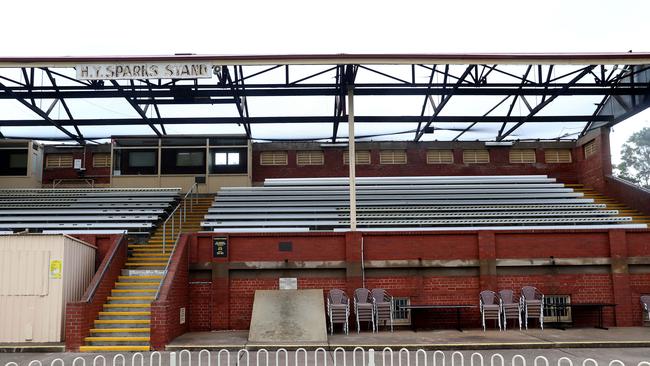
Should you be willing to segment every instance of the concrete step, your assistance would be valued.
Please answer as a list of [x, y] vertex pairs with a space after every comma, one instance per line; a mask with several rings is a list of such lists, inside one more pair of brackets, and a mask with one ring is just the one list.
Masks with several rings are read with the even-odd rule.
[[108, 304], [150, 304], [154, 300], [154, 296], [107, 296]]
[[163, 270], [167, 264], [167, 262], [162, 262], [158, 261], [156, 262], [147, 263], [133, 262], [127, 262], [126, 261], [125, 266], [130, 267], [162, 267]]
[[133, 258], [137, 257], [140, 258], [159, 257], [168, 257], [172, 254], [170, 252], [162, 254], [162, 247], [161, 249], [160, 247], [161, 253], [149, 252], [142, 253], [140, 252], [133, 252], [131, 256]]
[[160, 284], [160, 281], [156, 282], [117, 282], [115, 283], [116, 289], [157, 289]]
[[95, 320], [94, 322], [95, 328], [105, 329], [108, 328], [127, 328], [131, 327], [138, 328], [149, 327], [150, 323], [150, 319], [142, 320], [130, 320], [127, 319], [123, 320]]
[[90, 330], [91, 336], [107, 336], [111, 337], [115, 336], [120, 337], [127, 337], [150, 336], [150, 328], [94, 328]]
[[159, 254], [161, 255], [141, 256], [136, 256], [130, 257], [128, 258], [129, 262], [166, 262], [169, 258], [169, 254], [165, 255], [163, 254]]
[[123, 312], [117, 311], [103, 311], [99, 313], [98, 318], [101, 320], [145, 320], [150, 319], [151, 315], [150, 311], [140, 311], [142, 312], [134, 311], [127, 311]]
[[80, 346], [80, 352], [93, 352], [97, 353], [104, 352], [134, 352], [149, 351], [151, 346], [147, 345], [145, 346]]
[[104, 311], [117, 311], [122, 312], [133, 311], [137, 312], [142, 311], [150, 311], [150, 303], [146, 303], [144, 304], [104, 304], [103, 307]]
[[121, 272], [123, 276], [163, 276], [165, 272], [163, 271], [165, 270], [151, 269], [122, 269], [122, 271]]
[[137, 289], [113, 289], [111, 292], [111, 296], [116, 297], [122, 297], [143, 296], [153, 296], [157, 291], [157, 289], [143, 289], [139, 288]]
[[146, 282], [153, 282], [162, 280], [162, 276], [160, 275], [142, 275], [138, 276], [119, 276], [117, 281], [126, 283], [127, 282], [131, 283]]
[[142, 337], [135, 336], [131, 337], [111, 336], [100, 336], [98, 337], [85, 337], [85, 342], [91, 346], [120, 346], [124, 345], [129, 346], [149, 346], [150, 337], [146, 336], [140, 336]]

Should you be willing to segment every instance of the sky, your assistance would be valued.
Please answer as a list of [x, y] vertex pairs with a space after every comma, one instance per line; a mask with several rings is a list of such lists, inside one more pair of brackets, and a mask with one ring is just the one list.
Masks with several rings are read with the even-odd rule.
[[[251, 0], [225, 1], [149, 1], [145, 0], [79, 1], [66, 0], [52, 1], [11, 0], [3, 2], [1, 14], [0, 56], [127, 55], [147, 55], [185, 53], [208, 54], [307, 54], [330, 53], [552, 52], [603, 52], [650, 51], [650, 23], [647, 19], [650, 9], [650, 2], [642, 0], [502, 1], [380, 1], [337, 1], [255, 1]], [[650, 127], [650, 112], [646, 111], [616, 126], [611, 138], [614, 162], [618, 161], [620, 146], [630, 134], [642, 127]]]

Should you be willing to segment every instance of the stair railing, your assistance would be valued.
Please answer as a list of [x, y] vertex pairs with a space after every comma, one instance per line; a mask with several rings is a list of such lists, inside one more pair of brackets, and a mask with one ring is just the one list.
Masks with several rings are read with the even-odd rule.
[[[189, 209], [191, 213], [193, 211], [194, 201], [198, 202], [198, 187], [197, 183], [194, 183], [187, 192], [183, 198], [170, 214], [163, 224], [163, 236], [162, 245], [163, 243], [162, 253], [166, 254], [167, 238], [167, 233], [166, 228], [169, 222], [171, 226], [171, 236], [176, 243], [182, 231], [182, 225], [186, 220], [188, 196], [189, 197]], [[176, 216], [177, 211], [179, 214], [177, 220]]]

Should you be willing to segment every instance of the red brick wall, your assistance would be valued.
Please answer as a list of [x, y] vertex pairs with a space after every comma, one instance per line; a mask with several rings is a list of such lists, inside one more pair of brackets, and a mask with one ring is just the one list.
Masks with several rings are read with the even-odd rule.
[[[212, 258], [212, 234], [198, 234], [190, 242], [191, 262], [204, 267], [207, 262], [238, 266], [239, 270], [257, 265], [249, 262], [282, 263], [287, 259], [287, 266], [301, 267], [295, 262], [344, 261], [347, 267], [360, 265], [360, 243], [363, 235], [364, 260], [386, 263], [410, 260], [463, 260], [467, 263], [484, 263], [500, 259], [514, 259], [525, 260], [553, 257], [578, 261], [583, 257], [612, 258], [625, 261], [628, 256], [650, 256], [650, 230], [574, 230], [552, 231], [548, 230], [526, 231], [509, 230], [492, 232], [415, 232], [393, 233], [301, 233], [229, 234], [229, 258]], [[497, 267], [493, 270], [479, 271], [475, 264], [466, 265], [448, 273], [437, 275], [425, 270], [449, 271], [449, 267], [412, 267], [412, 265], [366, 268], [365, 287], [382, 287], [388, 289], [393, 296], [409, 296], [413, 304], [438, 303], [478, 303], [478, 293], [485, 288], [511, 288], [517, 291], [524, 285], [536, 286], [548, 294], [570, 294], [574, 302], [613, 302], [618, 304], [615, 317], [612, 308], [605, 311], [605, 324], [623, 326], [641, 324], [637, 296], [645, 291], [650, 292], [650, 275], [611, 274], [610, 265], [599, 265], [594, 273], [590, 266], [570, 265], [554, 267], [556, 272], [549, 271], [547, 266], [528, 266], [524, 264], [513, 272], [512, 267]], [[213, 278], [211, 300], [207, 301], [207, 284], [191, 285], [191, 329], [225, 329], [245, 329], [249, 326], [255, 289], [277, 289], [279, 277], [292, 276], [291, 271], [278, 270], [282, 275], [264, 276], [263, 270], [257, 274], [245, 274], [217, 279]], [[327, 277], [310, 274], [298, 276], [299, 288], [346, 289], [351, 296], [354, 288], [361, 285], [361, 275], [352, 271], [345, 277]], [[463, 318], [469, 327], [478, 325], [478, 309], [463, 311]], [[277, 245], [281, 241], [292, 241], [295, 252], [279, 252]], [[435, 321], [438, 326], [452, 326], [454, 318], [448, 314]], [[583, 317], [575, 316], [577, 324], [592, 322], [595, 314], [585, 313]], [[229, 300], [219, 303], [219, 311], [214, 310], [215, 302], [226, 294]], [[545, 275], [535, 274], [545, 270]]]
[[[604, 194], [608, 194], [605, 183], [605, 177], [612, 174], [611, 158], [609, 140], [609, 130], [604, 130], [599, 134], [587, 136], [579, 141], [578, 145], [574, 150], [573, 156], [576, 160], [577, 171], [579, 176], [579, 181], [586, 186], [594, 189]], [[588, 143], [593, 140], [597, 143], [598, 148], [597, 152], [585, 158], [584, 149], [584, 144]]]
[[[161, 287], [158, 299], [151, 303], [151, 345], [154, 350], [163, 350], [165, 345], [178, 336], [188, 331], [189, 327], [189, 247], [189, 239], [187, 235], [183, 235], [179, 240], [168, 268], [168, 272]], [[181, 324], [180, 312], [181, 308], [185, 308], [185, 323]]]
[[72, 236], [97, 247], [96, 256], [96, 268], [98, 268], [101, 263], [104, 259], [106, 255], [111, 249], [118, 238], [122, 237], [122, 234], [70, 234]]
[[[471, 175], [526, 175], [545, 174], [567, 183], [576, 183], [578, 179], [575, 162], [568, 164], [545, 164], [544, 149], [540, 147], [536, 148], [537, 164], [510, 164], [509, 159], [509, 148], [499, 147], [490, 147], [490, 164], [464, 164], [462, 157], [463, 149], [484, 149], [485, 145], [473, 143], [464, 148], [458, 147], [452, 148], [454, 156], [454, 164], [426, 164], [426, 150], [436, 147], [436, 143], [428, 142], [421, 143], [408, 143], [406, 148], [407, 154], [407, 164], [401, 165], [380, 165], [380, 151], [391, 147], [379, 147], [378, 143], [369, 149], [358, 145], [357, 150], [371, 150], [371, 165], [357, 165], [356, 175], [360, 177], [371, 176], [423, 176], [427, 175], [438, 176]], [[340, 177], [348, 175], [349, 167], [343, 164], [343, 155], [347, 148], [323, 148], [325, 165], [315, 166], [298, 166], [296, 162], [296, 153], [300, 148], [293, 145], [286, 145], [276, 150], [288, 151], [288, 166], [264, 166], [260, 164], [260, 154], [263, 149], [269, 148], [263, 144], [253, 144], [253, 182], [261, 182], [268, 178], [282, 178]], [[397, 149], [405, 149], [400, 147], [393, 147]]]
[[212, 304], [211, 303], [211, 282], [201, 281], [190, 281], [189, 286], [189, 312], [188, 310], [189, 331], [209, 331], [211, 328], [210, 317]]
[[646, 215], [650, 215], [650, 193], [646, 190], [631, 184], [626, 184], [609, 176], [605, 176], [605, 192], [609, 197], [614, 198], [628, 206], [646, 214]]
[[[84, 338], [88, 336], [93, 323], [114, 286], [127, 258], [128, 242], [125, 236], [121, 235], [114, 235], [111, 245], [108, 249], [109, 255], [105, 255], [98, 269], [81, 301], [66, 304], [65, 323], [65, 346], [68, 351], [78, 351], [79, 347], [84, 344]], [[94, 293], [91, 290], [97, 282], [99, 285]]]
[[[54, 179], [77, 179], [80, 177], [93, 178], [96, 184], [106, 184], [110, 183], [110, 168], [97, 168], [93, 167], [93, 154], [96, 150], [89, 146], [86, 149], [85, 160], [84, 157], [84, 148], [69, 148], [51, 151], [46, 151], [43, 160], [43, 165], [42, 184], [51, 184]], [[46, 168], [46, 156], [49, 154], [73, 154], [73, 159], [83, 159], [83, 164], [82, 165], [85, 169], [83, 176], [79, 175], [78, 171], [72, 168]], [[110, 149], [109, 151], [101, 153], [110, 153]]]

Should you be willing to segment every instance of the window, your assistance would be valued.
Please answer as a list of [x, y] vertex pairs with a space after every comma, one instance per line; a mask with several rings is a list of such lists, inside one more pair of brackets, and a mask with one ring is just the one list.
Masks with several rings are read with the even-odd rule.
[[27, 149], [0, 149], [0, 176], [27, 176], [27, 170], [28, 158]]
[[427, 164], [452, 164], [454, 161], [453, 154], [451, 150], [428, 150], [426, 158], [427, 160]]
[[260, 154], [260, 165], [288, 165], [288, 157], [286, 151], [265, 151]]
[[110, 167], [110, 154], [104, 153], [97, 153], [93, 154], [93, 167], [96, 168], [103, 168]]
[[490, 162], [489, 155], [489, 150], [463, 150], [463, 162], [466, 164], [482, 164]]
[[544, 321], [553, 322], [557, 322], [559, 318], [560, 322], [571, 322], [571, 309], [569, 305], [571, 304], [571, 300], [570, 295], [544, 295]]
[[[371, 163], [371, 155], [370, 151], [355, 151], [356, 159], [355, 164], [358, 165], [370, 165]], [[349, 151], [345, 151], [343, 154], [343, 164], [345, 165], [349, 165]]]
[[194, 167], [199, 166], [204, 167], [204, 155], [202, 151], [185, 152], [179, 151], [176, 155], [176, 167]]
[[296, 161], [298, 166], [311, 165], [324, 165], [324, 155], [323, 151], [298, 151], [296, 157]]
[[598, 146], [595, 140], [592, 140], [584, 145], [583, 147], [584, 151], [584, 157], [586, 158], [590, 156], [595, 154], [598, 150]]
[[381, 150], [380, 153], [380, 164], [407, 164], [407, 156], [405, 150]]
[[509, 159], [510, 163], [535, 163], [536, 159], [535, 150], [533, 149], [511, 149], [509, 155]]
[[72, 154], [48, 154], [46, 157], [46, 168], [73, 168], [73, 158]]
[[131, 151], [128, 155], [128, 161], [130, 167], [152, 167], [156, 165], [156, 153], [152, 151]]
[[393, 325], [407, 325], [411, 323], [410, 315], [410, 311], [401, 307], [410, 305], [410, 299], [405, 297], [394, 297], [393, 300], [394, 305], [393, 318]]
[[12, 169], [22, 169], [27, 168], [27, 153], [11, 153], [9, 156], [9, 168]]
[[546, 149], [545, 152], [545, 163], [572, 163], [571, 153], [571, 149]]
[[240, 153], [236, 152], [216, 152], [214, 155], [214, 165], [239, 165], [240, 163]]

